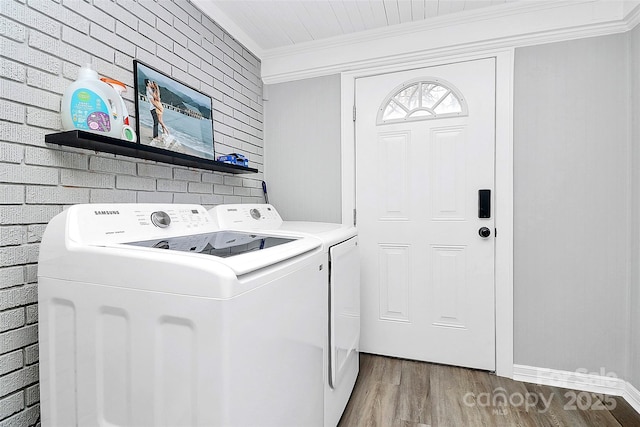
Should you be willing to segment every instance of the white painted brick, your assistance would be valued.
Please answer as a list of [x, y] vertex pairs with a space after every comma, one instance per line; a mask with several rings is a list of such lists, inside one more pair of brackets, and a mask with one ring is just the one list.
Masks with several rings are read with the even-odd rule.
[[61, 207], [51, 206], [44, 206], [24, 205], [22, 206], [0, 206], [0, 224], [5, 225], [43, 223], [47, 223], [56, 215], [61, 211]]
[[93, 67], [98, 73], [101, 76], [112, 78], [120, 81], [126, 85], [132, 88], [133, 86], [133, 73], [129, 69], [125, 70], [118, 66], [113, 64], [113, 60], [109, 61], [106, 61], [100, 58], [94, 58], [92, 62]]
[[31, 325], [24, 328], [8, 331], [0, 334], [0, 354], [15, 350], [37, 342], [37, 338], [38, 334], [37, 325]]
[[44, 14], [15, 2], [3, 1], [2, 4], [2, 15], [24, 24], [28, 27], [37, 29], [52, 36], [59, 35], [61, 25], [52, 19], [49, 14]]
[[25, 403], [28, 407], [36, 403], [40, 402], [40, 389], [39, 384], [37, 384], [27, 388], [25, 392]]
[[[39, 245], [35, 244], [30, 245], [0, 247], [0, 267], [4, 267], [24, 264], [38, 262], [38, 253]], [[0, 294], [0, 307], [3, 307], [2, 300], [2, 294]], [[5, 293], [9, 291], [1, 291]]]
[[94, 6], [89, 2], [82, 0], [64, 0], [62, 3], [64, 7], [72, 11], [76, 12], [90, 21], [90, 31], [97, 24], [111, 31], [115, 31], [115, 19], [107, 15], [101, 10]]
[[147, 14], [152, 14], [158, 19], [160, 19], [169, 24], [172, 24], [174, 16], [166, 9], [162, 7], [158, 7], [158, 3], [153, 0], [139, 0], [140, 5], [147, 10]]
[[[37, 382], [38, 380], [38, 365], [33, 365], [25, 368], [2, 377], [2, 381], [0, 381], [0, 396], [3, 396]], [[0, 343], [2, 340], [3, 336], [0, 336]], [[11, 333], [11, 332], [2, 335], [4, 335]]]
[[196, 193], [211, 194], [213, 191], [213, 185], [209, 183], [188, 182], [188, 192], [192, 193]]
[[37, 304], [33, 304], [26, 307], [26, 317], [25, 315], [26, 324], [33, 324], [38, 322], [38, 306]]
[[[64, 59], [65, 61], [72, 62], [78, 65], [82, 65], [90, 62], [90, 55], [87, 53], [73, 46], [73, 36], [68, 36], [64, 43], [59, 40], [60, 39], [50, 37], [42, 33], [31, 31], [29, 35], [29, 46], [51, 55]], [[63, 33], [73, 31], [78, 37], [88, 39], [88, 37], [82, 36], [79, 32], [63, 27]], [[68, 44], [67, 39], [72, 44]]]
[[189, 193], [175, 193], [174, 196], [173, 203], [197, 204], [201, 204], [201, 199], [199, 194]]
[[[117, 51], [115, 53], [115, 64], [127, 70], [129, 70], [133, 68], [133, 57], [128, 56], [121, 52]], [[134, 112], [134, 109], [130, 110], [131, 114], [135, 113]]]
[[258, 180], [249, 178], [242, 178], [242, 185], [243, 187], [254, 188], [258, 188], [261, 192], [262, 190], [262, 182]]
[[[24, 203], [25, 195], [25, 191], [24, 186], [18, 185], [0, 185], [0, 205], [5, 204], [20, 204]], [[5, 166], [0, 166], [1, 167]]]
[[115, 184], [115, 176], [98, 173], [75, 170], [62, 169], [60, 175], [60, 181], [62, 185], [97, 188], [113, 188]]
[[[172, 25], [168, 24], [162, 20], [158, 20], [156, 23], [156, 27], [158, 31], [165, 35], [175, 42], [180, 44], [186, 47], [188, 44], [188, 38], [183, 34], [177, 31]], [[168, 2], [162, 2], [163, 7], [166, 4], [173, 4]]]
[[90, 195], [90, 203], [136, 203], [136, 192], [129, 190], [120, 190], [98, 189], [92, 189]]
[[12, 287], [17, 285], [21, 285], [25, 283], [24, 276], [24, 268], [21, 266], [16, 267], [0, 268], [0, 289]]
[[10, 372], [12, 372], [23, 367], [24, 365], [22, 350], [17, 350], [10, 353], [0, 356], [0, 375], [4, 375]]
[[229, 96], [234, 96], [234, 90], [230, 87], [224, 83], [216, 79], [214, 81], [214, 88], [219, 90], [225, 94]]
[[184, 10], [177, 6], [174, 2], [170, 1], [162, 1], [158, 3], [158, 4], [165, 8], [170, 14], [174, 16], [174, 21], [176, 18], [188, 23], [188, 14]]
[[263, 189], [251, 188], [251, 196], [254, 197], [258, 197], [262, 200], [264, 198], [264, 194], [262, 190]]
[[242, 186], [243, 182], [241, 177], [226, 175], [224, 177], [224, 184], [228, 186]]
[[229, 195], [233, 194], [233, 187], [225, 185], [214, 185], [214, 193], [217, 194], [225, 195]]
[[86, 188], [60, 187], [42, 186], [26, 186], [26, 203], [31, 204], [54, 204], [58, 205], [63, 204], [71, 204], [88, 203], [90, 190]]
[[153, 52], [148, 52], [142, 48], [138, 47], [136, 49], [136, 58], [142, 62], [147, 64], [160, 70], [163, 70], [167, 65], [166, 63], [156, 56], [155, 51], [155, 47]]
[[14, 103], [6, 100], [0, 100], [0, 120], [5, 121], [9, 121], [19, 123], [24, 123], [25, 119], [26, 110], [24, 106], [19, 104]]
[[83, 169], [87, 169], [88, 163], [88, 156], [83, 153], [78, 153], [35, 147], [26, 147], [24, 160], [26, 164], [45, 166], [54, 166], [64, 168]]
[[251, 191], [249, 188], [239, 187], [234, 187], [234, 195], [243, 196], [251, 196]]
[[157, 190], [167, 192], [187, 192], [187, 182], [183, 181], [165, 180], [159, 179], [157, 182]]
[[[188, 69], [191, 72], [193, 68], [200, 68], [201, 59], [195, 54], [184, 47], [178, 44], [174, 44], [173, 52], [181, 58], [189, 63]], [[194, 76], [197, 77], [199, 76]]]
[[[0, 51], [2, 51], [4, 55], [14, 61], [33, 67], [55, 74], [60, 73], [60, 60], [47, 53], [30, 48], [26, 48], [24, 45], [8, 39], [0, 38]], [[24, 78], [12, 78], [12, 80], [24, 81]]]
[[95, 156], [91, 156], [89, 163], [89, 169], [91, 170], [115, 173], [116, 174], [121, 174], [136, 175], [136, 163], [110, 158]]
[[[170, 42], [169, 38], [161, 34], [154, 28], [141, 21], [137, 24], [139, 25], [139, 30], [134, 29], [123, 23], [118, 22], [116, 26], [117, 28], [116, 32], [125, 39], [150, 52], [155, 52], [156, 44], [160, 43], [156, 39], [155, 41], [154, 36], [161, 37], [162, 44], [166, 46], [164, 43]], [[135, 56], [135, 53], [131, 54]]]
[[[158, 45], [156, 48], [156, 52], [158, 57], [167, 63], [179, 68], [186, 72], [187, 64], [183, 60], [172, 52], [166, 49], [165, 47]], [[166, 69], [166, 64], [164, 68]]]
[[211, 18], [206, 15], [202, 15], [201, 20], [201, 22], [205, 28], [206, 28], [210, 31], [217, 37], [221, 39], [224, 37], [224, 30], [215, 23]]
[[214, 195], [202, 195], [201, 198], [201, 202], [203, 205], [212, 206], [218, 205], [223, 203], [225, 198], [221, 195], [217, 195], [213, 194]]
[[137, 203], [173, 203], [173, 194], [169, 192], [148, 192], [142, 191], [137, 193]]
[[213, 173], [206, 172], [202, 173], [202, 182], [204, 182], [216, 184], [222, 184], [223, 182], [223, 175], [217, 173]]
[[[224, 56], [224, 52], [211, 41], [207, 40], [202, 40], [202, 46], [206, 51], [211, 53], [215, 59], [220, 60], [218, 61], [223, 61]], [[219, 65], [217, 61], [212, 62], [217, 65]]]
[[133, 190], [137, 190], [154, 191], [156, 188], [156, 183], [154, 179], [148, 178], [137, 177], [122, 175], [118, 175], [120, 176], [116, 176], [116, 188], [121, 189]]
[[56, 76], [31, 68], [30, 67], [27, 71], [26, 83], [31, 86], [60, 94], [63, 94], [70, 83], [72, 82], [60, 76]]
[[24, 361], [25, 365], [30, 365], [39, 361], [39, 346], [38, 344], [34, 344], [30, 346], [29, 346], [24, 349]]
[[19, 42], [25, 41], [27, 31], [24, 25], [9, 20], [2, 16], [0, 16], [0, 35], [13, 39]]
[[242, 199], [240, 196], [230, 195], [225, 195], [223, 201], [224, 204], [238, 204], [242, 203]]
[[[65, 52], [73, 53], [79, 58], [81, 54], [75, 53], [78, 49], [88, 53], [92, 56], [101, 58], [113, 63], [115, 50], [111, 47], [86, 35], [81, 32], [75, 30], [73, 27], [62, 27], [62, 41], [66, 43], [60, 43], [60, 48]], [[67, 53], [66, 53], [64, 58], [83, 66], [83, 63], [79, 63], [70, 59]]]
[[0, 332], [3, 332], [21, 327], [25, 325], [25, 312], [24, 308], [20, 307], [20, 308], [0, 312]]
[[179, 180], [185, 180], [199, 182], [201, 181], [201, 173], [197, 171], [190, 170], [178, 168], [174, 168], [174, 179]]
[[237, 53], [242, 54], [244, 50], [243, 46], [239, 43], [236, 40], [226, 33], [225, 33], [223, 41], [226, 44]]
[[60, 111], [60, 106], [61, 96], [54, 94], [16, 82], [4, 80], [2, 85], [0, 85], [0, 97], [29, 105], [38, 106], [50, 110], [58, 112]]
[[[117, 0], [118, 6], [128, 11], [133, 15], [151, 25], [155, 25], [155, 16], [154, 14], [157, 9], [163, 9], [158, 7], [152, 7], [153, 11], [152, 13], [146, 8], [138, 2], [131, 0]], [[146, 3], [147, 7], [152, 6], [148, 0]]]
[[94, 39], [130, 56], [135, 55], [135, 46], [131, 43], [139, 38], [139, 34], [135, 39], [130, 39], [124, 38], [124, 34], [114, 33], [113, 30], [108, 30], [92, 23], [90, 32], [90, 36]]
[[36, 243], [41, 241], [44, 232], [46, 228], [46, 224], [31, 224], [27, 226], [27, 243]]
[[0, 170], [0, 182], [11, 183], [49, 184], [58, 184], [58, 171], [55, 169], [36, 166], [29, 166], [9, 164], [5, 164]]
[[53, 130], [60, 130], [62, 127], [60, 113], [58, 112], [51, 112], [37, 108], [31, 107], [27, 107], [27, 124]]
[[21, 244], [25, 243], [25, 229], [21, 226], [0, 226], [0, 245], [3, 246], [21, 245]]
[[228, 36], [225, 33], [222, 38], [215, 37], [214, 40], [214, 45], [224, 52], [227, 56], [232, 57], [234, 53], [234, 49], [226, 43], [223, 39]]
[[[0, 77], [21, 82], [24, 82], [26, 79], [26, 68], [24, 65], [16, 63], [4, 58], [0, 58]], [[4, 49], [4, 43], [0, 42], [0, 47]]]
[[120, 22], [124, 23], [130, 27], [135, 28], [137, 27], [138, 19], [135, 15], [128, 10], [121, 7], [117, 7], [112, 0], [94, 0], [93, 5], [100, 9]]
[[40, 411], [39, 404], [26, 408], [25, 410], [2, 421], [0, 421], [0, 427], [16, 427], [33, 426], [40, 427], [40, 423], [38, 421], [40, 418]]
[[213, 64], [213, 55], [197, 43], [192, 40], [188, 40], [188, 49], [204, 61], [209, 64]]
[[28, 4], [32, 8], [42, 12], [43, 14], [61, 22], [67, 26], [75, 28], [79, 31], [87, 34], [89, 30], [89, 20], [86, 19], [72, 10], [65, 8], [59, 4], [48, 0], [29, 0]]
[[[188, 22], [188, 26], [196, 32], [201, 38], [206, 39], [213, 41], [214, 33], [206, 27], [201, 22], [202, 17], [202, 13], [198, 11], [197, 16], [190, 16]], [[198, 40], [199, 43], [202, 40]]]
[[186, 12], [190, 15], [188, 21], [186, 20], [182, 20], [185, 22], [192, 22], [194, 17], [198, 22], [199, 22], [202, 16], [202, 12], [196, 7], [189, 2], [181, 1], [175, 3]]
[[137, 171], [139, 176], [144, 176], [156, 178], [161, 178], [170, 179], [173, 177], [173, 173], [171, 167], [159, 165], [142, 163], [137, 163]]
[[24, 266], [24, 279], [26, 284], [37, 283], [37, 264], [31, 264]]
[[[181, 33], [185, 35], [189, 39], [194, 41], [200, 45], [202, 39], [201, 35], [192, 28], [186, 23], [180, 20], [174, 20], [174, 28]], [[185, 47], [188, 47], [188, 42], [182, 45]], [[179, 4], [189, 4], [185, 2], [183, 2]]]
[[[200, 90], [201, 81], [195, 77], [190, 74], [185, 72], [173, 66], [171, 75], [174, 79], [179, 81], [198, 90]], [[188, 64], [181, 60], [184, 66], [188, 68]]]

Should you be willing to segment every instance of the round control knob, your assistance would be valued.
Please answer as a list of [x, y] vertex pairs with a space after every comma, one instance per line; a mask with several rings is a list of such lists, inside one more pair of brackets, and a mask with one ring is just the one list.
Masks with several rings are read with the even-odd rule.
[[479, 235], [484, 238], [486, 238], [490, 236], [491, 234], [491, 230], [487, 227], [481, 227], [479, 230]]
[[253, 219], [257, 220], [261, 218], [261, 214], [259, 210], [255, 208], [254, 208], [250, 210], [250, 214]]
[[151, 214], [151, 222], [156, 226], [161, 228], [165, 228], [169, 226], [171, 222], [171, 218], [170, 217], [166, 212], [162, 211], [156, 211]]

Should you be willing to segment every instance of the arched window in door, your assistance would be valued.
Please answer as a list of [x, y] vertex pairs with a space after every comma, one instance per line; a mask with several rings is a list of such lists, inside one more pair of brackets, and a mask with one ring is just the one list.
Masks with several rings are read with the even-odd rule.
[[409, 121], [429, 120], [447, 117], [467, 116], [468, 112], [466, 101], [457, 88], [445, 80], [437, 78], [421, 78], [406, 82], [393, 90], [385, 99], [378, 112], [377, 119], [377, 125]]

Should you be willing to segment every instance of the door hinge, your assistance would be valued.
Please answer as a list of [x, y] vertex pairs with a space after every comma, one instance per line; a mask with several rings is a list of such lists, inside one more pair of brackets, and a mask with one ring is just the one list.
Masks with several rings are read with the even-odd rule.
[[494, 231], [494, 238], [497, 238], [497, 228], [495, 228]]
[[357, 121], [356, 120], [356, 107], [354, 104], [353, 109], [353, 122]]
[[356, 226], [357, 224], [357, 212], [355, 208], [353, 210], [353, 225]]

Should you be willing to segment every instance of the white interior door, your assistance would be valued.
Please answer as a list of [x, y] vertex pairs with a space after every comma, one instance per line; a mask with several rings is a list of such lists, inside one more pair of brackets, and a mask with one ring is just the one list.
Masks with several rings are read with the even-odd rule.
[[[491, 190], [489, 201], [494, 205], [495, 91], [495, 59], [484, 59], [361, 78], [356, 80], [356, 204], [362, 263], [361, 351], [495, 371], [494, 228], [495, 211], [491, 210], [489, 218], [480, 218], [479, 205], [479, 190]], [[491, 234], [483, 238], [478, 231], [485, 226]]]

